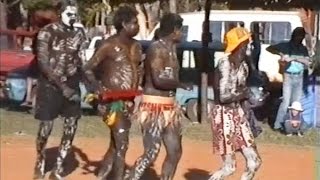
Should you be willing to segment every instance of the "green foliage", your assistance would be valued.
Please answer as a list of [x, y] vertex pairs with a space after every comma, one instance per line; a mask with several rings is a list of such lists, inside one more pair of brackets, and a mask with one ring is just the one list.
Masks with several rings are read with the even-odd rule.
[[114, 5], [118, 5], [124, 3], [129, 3], [127, 4], [136, 3], [151, 3], [157, 1], [155, 0], [110, 0], [110, 4]]
[[54, 6], [51, 0], [22, 0], [22, 2], [25, 8], [30, 12], [34, 12], [36, 10], [41, 10], [39, 9], [43, 10], [50, 9], [54, 8]]
[[109, 12], [111, 11], [110, 8], [116, 8], [118, 6], [122, 4], [144, 3], [150, 3], [155, 1], [157, 0], [110, 0], [106, 2], [108, 2], [110, 6], [107, 5], [103, 3], [102, 4], [102, 0], [78, 0], [79, 9], [80, 15], [86, 25], [87, 26], [91, 27], [95, 25], [95, 20], [97, 13], [101, 13], [102, 11], [110, 13]]
[[86, 6], [80, 6], [79, 10], [80, 12], [80, 14], [86, 25], [87, 26], [91, 27], [95, 25], [95, 18], [97, 14], [97, 13], [101, 13], [102, 11], [106, 12], [106, 14], [111, 11], [110, 6], [107, 5], [101, 2], [96, 2], [96, 3]]

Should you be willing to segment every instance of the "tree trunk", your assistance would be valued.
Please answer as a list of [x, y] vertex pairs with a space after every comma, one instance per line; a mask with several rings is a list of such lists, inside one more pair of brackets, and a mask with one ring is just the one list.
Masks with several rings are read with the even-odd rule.
[[7, 12], [6, 3], [1, 1], [0, 4], [0, 29], [6, 29], [7, 27]]
[[102, 0], [102, 4], [106, 7], [104, 8], [103, 9], [101, 13], [101, 24], [103, 28], [103, 32], [104, 34], [109, 33], [106, 25], [107, 22], [106, 21], [107, 15], [110, 13], [111, 9], [110, 5], [108, 0]]
[[147, 19], [148, 23], [147, 24], [148, 30], [148, 34], [152, 32], [156, 25], [158, 21], [160, 13], [160, 1], [157, 1], [153, 3], [145, 3], [144, 5], [146, 12]]
[[308, 49], [309, 53], [309, 55], [313, 56], [315, 52], [316, 38], [316, 32], [315, 34], [316, 29], [315, 27], [316, 13], [313, 11], [309, 9], [308, 10], [300, 8], [302, 9], [299, 10], [300, 14], [300, 18], [304, 28], [307, 34], [305, 39], [306, 41], [306, 45]]
[[138, 13], [137, 17], [140, 28], [138, 36], [139, 36], [139, 39], [145, 40], [147, 38], [148, 34], [147, 22], [147, 18], [145, 14], [142, 10], [142, 8], [140, 4], [135, 4], [135, 7], [138, 12]]
[[173, 13], [177, 13], [177, 9], [176, 0], [169, 0], [169, 4], [170, 12]]
[[99, 26], [100, 25], [99, 21], [100, 23], [100, 12], [96, 12], [95, 21], [95, 27]]
[[190, 1], [189, 0], [185, 0], [185, 12], [189, 12], [190, 10]]
[[20, 13], [22, 17], [22, 21], [23, 25], [29, 28], [28, 15], [28, 10], [24, 8], [22, 3], [19, 4]]
[[161, 9], [160, 7], [160, 12], [159, 17], [161, 17], [165, 14], [170, 12], [170, 9], [168, 0], [162, 0], [161, 2], [160, 0], [160, 5]]
[[[7, 29], [7, 12], [6, 3], [1, 1], [0, 4], [0, 29]], [[1, 35], [0, 38], [0, 47], [1, 49], [6, 47], [8, 43], [8, 39], [5, 35]]]
[[[149, 34], [153, 31], [158, 21], [160, 13], [160, 1], [157, 1], [153, 3], [146, 3], [142, 5], [137, 3], [136, 5], [135, 3], [135, 7], [138, 12], [138, 17], [137, 15], [139, 25], [140, 27], [140, 31], [138, 35], [140, 40], [141, 39], [144, 40], [148, 38]], [[143, 10], [144, 7], [145, 13]]]
[[100, 19], [101, 26], [103, 30], [103, 34], [106, 34], [106, 29], [107, 31], [105, 22], [106, 16], [106, 12], [103, 8], [101, 11], [101, 21]]
[[197, 3], [198, 6], [197, 11], [202, 11], [203, 9], [203, 5], [201, 0], [198, 0]]

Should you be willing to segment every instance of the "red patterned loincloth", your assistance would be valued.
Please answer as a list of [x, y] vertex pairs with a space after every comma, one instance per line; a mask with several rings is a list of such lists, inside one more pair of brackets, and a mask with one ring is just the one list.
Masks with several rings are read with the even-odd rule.
[[236, 105], [235, 107], [230, 107], [222, 105], [215, 105], [211, 115], [212, 125], [211, 124], [213, 135], [213, 142], [214, 152], [219, 152], [220, 155], [232, 154], [236, 151], [241, 149], [247, 147], [255, 146], [254, 139], [250, 127], [249, 123], [244, 115], [244, 112], [240, 105]]
[[179, 105], [176, 104], [174, 97], [163, 97], [159, 96], [143, 95], [142, 100], [140, 104], [136, 113], [134, 114], [133, 119], [136, 119], [142, 126], [148, 123], [149, 122], [154, 122], [156, 121], [158, 123], [159, 127], [164, 128], [170, 125], [174, 126], [179, 125], [181, 120], [184, 116], [184, 115]]

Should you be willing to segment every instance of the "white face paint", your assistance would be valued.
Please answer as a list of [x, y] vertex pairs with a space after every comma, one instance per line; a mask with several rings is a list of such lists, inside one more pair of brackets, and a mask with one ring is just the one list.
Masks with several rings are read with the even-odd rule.
[[76, 22], [77, 16], [77, 8], [74, 6], [67, 6], [63, 12], [61, 13], [61, 17], [63, 24], [66, 24], [64, 25], [72, 27], [75, 22]]

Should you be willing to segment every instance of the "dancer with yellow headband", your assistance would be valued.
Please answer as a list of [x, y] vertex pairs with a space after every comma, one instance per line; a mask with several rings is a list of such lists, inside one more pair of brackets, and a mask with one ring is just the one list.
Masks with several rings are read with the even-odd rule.
[[255, 173], [261, 164], [261, 160], [256, 148], [253, 136], [248, 121], [245, 116], [245, 113], [242, 107], [242, 103], [248, 98], [249, 90], [246, 84], [249, 71], [248, 65], [246, 61], [248, 57], [247, 55], [248, 45], [251, 36], [246, 29], [238, 27], [230, 30], [225, 36], [226, 50], [226, 56], [219, 61], [215, 77], [216, 80], [214, 85], [215, 101], [215, 105], [210, 114], [212, 122], [213, 142], [214, 150], [222, 156], [223, 162], [222, 168], [212, 174], [209, 180], [220, 180], [234, 173], [236, 167], [235, 152], [237, 151], [241, 151], [245, 158], [247, 163], [247, 167], [244, 173], [241, 177], [241, 180], [250, 180], [254, 178]]

